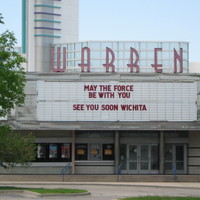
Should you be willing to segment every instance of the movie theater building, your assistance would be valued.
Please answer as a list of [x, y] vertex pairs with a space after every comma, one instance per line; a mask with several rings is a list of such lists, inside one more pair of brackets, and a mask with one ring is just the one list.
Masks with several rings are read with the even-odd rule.
[[72, 165], [72, 174], [114, 174], [118, 173], [125, 174], [173, 174], [175, 169], [177, 174], [200, 174], [199, 114], [199, 75], [188, 73], [189, 61], [189, 51], [187, 42], [152, 42], [94, 41], [60, 44], [56, 44], [51, 47], [51, 61], [50, 72], [43, 73], [37, 72], [28, 72], [27, 77], [25, 105], [16, 109], [9, 118], [9, 123], [15, 129], [25, 133], [31, 132], [36, 136], [37, 156], [30, 169], [32, 172], [43, 169], [46, 173], [53, 167], [58, 172], [67, 164]]
[[[25, 105], [16, 108], [7, 116], [7, 122], [15, 130], [25, 134], [32, 132], [35, 137], [35, 142], [37, 146], [37, 156], [29, 168], [12, 168], [9, 173], [59, 174], [67, 165], [70, 169], [65, 173], [81, 174], [200, 174], [200, 126], [199, 109], [200, 75], [189, 73], [189, 43], [178, 41], [171, 42], [159, 41], [94, 41], [78, 42], [78, 0], [58, 1], [39, 0], [36, 2], [28, 0], [23, 0], [23, 32], [22, 53], [27, 59], [26, 71], [27, 81], [25, 89], [26, 96]], [[69, 12], [64, 12], [67, 8]]]

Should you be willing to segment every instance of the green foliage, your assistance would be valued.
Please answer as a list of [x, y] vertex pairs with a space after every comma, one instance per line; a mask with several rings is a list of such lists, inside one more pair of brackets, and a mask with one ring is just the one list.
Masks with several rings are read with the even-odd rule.
[[[24, 58], [15, 51], [14, 47], [16, 43], [16, 39], [13, 33], [8, 30], [0, 34], [0, 117], [5, 116], [10, 110], [16, 106], [19, 106], [23, 104], [25, 99], [24, 87], [25, 85], [25, 74], [24, 70], [21, 66], [22, 63], [25, 62], [25, 58]], [[18, 164], [23, 165], [27, 165], [31, 161], [35, 159], [35, 151], [34, 138], [30, 135], [23, 136], [19, 133], [13, 132], [9, 127], [5, 126], [0, 126], [0, 164], [5, 167], [12, 167]], [[2, 15], [0, 13], [0, 24], [4, 24]]]
[[61, 188], [53, 189], [37, 188], [27, 188], [11, 187], [0, 187], [0, 190], [26, 190], [39, 193], [42, 194], [51, 194], [49, 193], [53, 194], [51, 193], [56, 194], [62, 194], [77, 193], [83, 193], [87, 192], [86, 190], [74, 189], [65, 189]]
[[[25, 59], [14, 50], [14, 47], [16, 43], [16, 39], [13, 33], [8, 30], [1, 34], [0, 35], [0, 117], [5, 116], [10, 109], [14, 108], [15, 105], [19, 106], [20, 105], [24, 103], [25, 95], [24, 91], [25, 81], [25, 74], [24, 70], [21, 66], [21, 64], [25, 62]], [[3, 22], [1, 13], [0, 15], [0, 24], [4, 23]]]
[[0, 12], [0, 23], [3, 24], [4, 24], [2, 14]]
[[13, 167], [19, 164], [23, 166], [24, 166], [28, 165], [31, 161], [35, 159], [36, 151], [36, 147], [34, 143], [34, 137], [30, 134], [23, 136], [19, 133], [13, 131], [7, 126], [0, 126], [0, 157], [1, 165], [4, 167]]
[[200, 200], [200, 197], [167, 197], [151, 196], [146, 196], [144, 197], [136, 197], [130, 198], [120, 199], [123, 200]]

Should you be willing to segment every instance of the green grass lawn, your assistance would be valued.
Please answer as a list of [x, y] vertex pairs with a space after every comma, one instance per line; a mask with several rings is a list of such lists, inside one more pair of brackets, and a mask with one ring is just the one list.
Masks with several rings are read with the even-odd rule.
[[36, 188], [28, 188], [12, 187], [0, 187], [0, 190], [25, 190], [35, 192], [42, 194], [62, 194], [77, 193], [83, 193], [87, 192], [86, 190], [72, 189], [64, 189], [60, 188], [54, 189]]
[[200, 197], [165, 197], [151, 196], [147, 196], [145, 197], [136, 197], [130, 198], [120, 199], [123, 200], [200, 200]]

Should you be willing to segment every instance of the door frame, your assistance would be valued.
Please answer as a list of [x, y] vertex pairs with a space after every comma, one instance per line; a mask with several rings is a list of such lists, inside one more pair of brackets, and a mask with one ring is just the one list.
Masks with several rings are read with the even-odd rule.
[[[122, 170], [122, 173], [125, 174], [159, 174], [159, 169], [155, 170], [152, 170], [151, 167], [151, 148], [153, 145], [157, 145], [158, 147], [158, 144], [126, 144], [126, 154], [127, 158], [125, 162], [126, 162], [126, 169]], [[129, 148], [132, 146], [136, 146], [137, 152], [137, 157], [136, 164], [137, 168], [136, 170], [132, 170], [129, 168], [130, 158], [130, 153]], [[148, 157], [146, 161], [148, 162], [148, 169], [144, 170], [141, 169], [141, 162], [142, 164], [141, 157], [141, 147], [143, 146], [148, 146]], [[159, 155], [159, 150], [158, 153]]]
[[[179, 143], [173, 144], [170, 143], [165, 145], [172, 145], [172, 162], [171, 160], [172, 169], [166, 170], [165, 168], [165, 174], [187, 174], [187, 144], [183, 143], [185, 144], [181, 143], [183, 144], [177, 144]], [[183, 170], [177, 170], [177, 168], [175, 172], [173, 166], [176, 166], [176, 161], [177, 163], [176, 156], [176, 147], [179, 146], [183, 146]], [[167, 161], [165, 157], [165, 166]], [[166, 148], [165, 151], [166, 153]]]

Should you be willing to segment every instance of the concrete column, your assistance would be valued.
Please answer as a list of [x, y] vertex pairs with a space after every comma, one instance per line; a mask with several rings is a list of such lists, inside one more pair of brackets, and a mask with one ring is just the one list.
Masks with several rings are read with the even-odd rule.
[[165, 172], [164, 164], [165, 160], [165, 140], [164, 133], [162, 130], [160, 133], [160, 137], [159, 152], [159, 170], [160, 174], [164, 174]]
[[115, 172], [117, 175], [119, 163], [120, 149], [120, 136], [119, 131], [116, 131], [115, 134]]
[[72, 174], [75, 174], [75, 130], [73, 130], [72, 133]]

